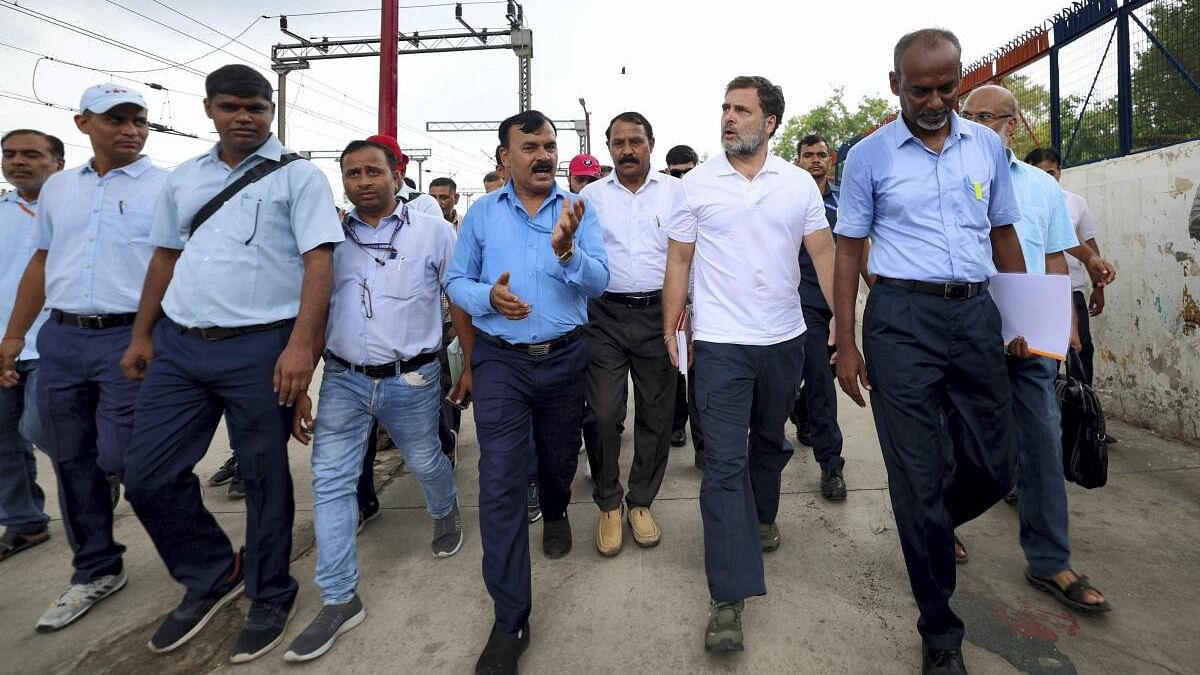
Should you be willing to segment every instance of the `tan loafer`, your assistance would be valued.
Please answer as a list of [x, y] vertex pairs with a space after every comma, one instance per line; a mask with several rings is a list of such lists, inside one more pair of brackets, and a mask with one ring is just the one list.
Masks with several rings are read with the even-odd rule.
[[628, 517], [634, 541], [640, 547], [652, 547], [657, 545], [661, 538], [661, 530], [652, 515], [648, 507], [635, 507], [630, 509]]
[[596, 544], [598, 551], [602, 556], [609, 557], [617, 555], [621, 551], [623, 544], [623, 525], [620, 507], [607, 511], [602, 511], [599, 516], [596, 534]]

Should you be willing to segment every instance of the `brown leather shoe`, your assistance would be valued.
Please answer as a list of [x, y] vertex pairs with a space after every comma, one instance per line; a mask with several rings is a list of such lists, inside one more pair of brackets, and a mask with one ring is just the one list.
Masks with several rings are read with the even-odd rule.
[[599, 552], [602, 556], [609, 557], [617, 555], [621, 550], [623, 543], [623, 527], [621, 506], [608, 511], [602, 511], [599, 516], [596, 534], [596, 545]]
[[628, 518], [634, 540], [637, 545], [643, 547], [652, 547], [657, 545], [661, 538], [661, 530], [652, 515], [648, 507], [632, 507], [628, 514]]

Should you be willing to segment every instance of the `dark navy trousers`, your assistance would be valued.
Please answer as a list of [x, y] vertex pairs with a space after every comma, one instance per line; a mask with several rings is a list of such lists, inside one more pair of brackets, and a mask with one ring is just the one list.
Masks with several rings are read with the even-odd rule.
[[864, 351], [871, 388], [870, 401], [879, 440], [888, 473], [890, 497], [910, 582], [920, 613], [917, 628], [926, 644], [937, 649], [959, 649], [964, 633], [963, 623], [949, 607], [956, 583], [952, 529], [983, 513], [1008, 492], [1014, 454], [1012, 391], [1002, 343], [1000, 314], [987, 293], [965, 300], [947, 299], [876, 283], [870, 292], [863, 317]]
[[767, 593], [758, 525], [775, 523], [780, 496], [781, 473], [794, 451], [784, 438], [784, 424], [800, 385], [805, 335], [765, 347], [695, 341], [695, 400], [704, 432], [704, 473], [699, 497], [704, 531], [706, 573], [711, 598], [718, 602], [732, 602]]
[[496, 629], [515, 634], [527, 624], [532, 604], [528, 525], [526, 510], [526, 468], [531, 444], [536, 452], [541, 506], [546, 521], [560, 520], [566, 515], [581, 442], [581, 422], [589, 354], [583, 338], [543, 356], [534, 356], [476, 339], [472, 353], [474, 413], [480, 450], [479, 469], [479, 528], [483, 551], [482, 567], [485, 584], [494, 602]]
[[804, 383], [794, 407], [794, 413], [799, 427], [807, 421], [811, 436], [814, 457], [823, 470], [842, 469], [845, 463], [842, 455], [843, 439], [837, 418], [837, 395], [833, 370], [830, 364], [830, 352], [828, 348], [830, 313], [805, 306], [803, 310], [807, 328], [804, 364]]
[[130, 326], [90, 330], [63, 324], [51, 319], [44, 324], [37, 339], [40, 359], [37, 389], [39, 411], [42, 416], [47, 455], [51, 458], [58, 480], [59, 501], [67, 537], [73, 553], [73, 584], [85, 584], [121, 571], [124, 548], [113, 538], [113, 506], [107, 474], [122, 475], [133, 426], [134, 404], [140, 384], [126, 380], [118, 364], [130, 342]]
[[187, 588], [188, 598], [210, 596], [231, 572], [235, 548], [203, 503], [199, 481], [193, 469], [206, 453], [223, 413], [246, 490], [246, 554], [244, 565], [247, 597], [252, 600], [291, 606], [298, 584], [289, 574], [294, 504], [287, 449], [294, 409], [278, 405], [278, 395], [272, 391], [274, 367], [291, 334], [292, 324], [214, 342], [186, 334], [169, 319], [160, 320], [154, 332], [154, 356], [140, 390], [135, 415], [135, 439], [127, 455], [126, 474], [127, 496], [172, 576]]

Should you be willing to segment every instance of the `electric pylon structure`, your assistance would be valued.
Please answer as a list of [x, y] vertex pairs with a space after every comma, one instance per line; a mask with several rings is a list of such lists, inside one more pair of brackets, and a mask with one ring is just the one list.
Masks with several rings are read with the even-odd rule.
[[509, 25], [505, 28], [474, 28], [464, 19], [462, 3], [455, 5], [455, 19], [465, 30], [424, 35], [416, 31], [407, 33], [399, 31], [398, 16], [399, 0], [382, 0], [381, 38], [348, 39], [306, 38], [289, 30], [286, 16], [280, 16], [280, 30], [298, 42], [277, 44], [272, 47], [272, 69], [278, 74], [278, 135], [281, 141], [286, 140], [286, 77], [289, 72], [310, 68], [313, 61], [349, 58], [380, 57], [379, 120], [379, 133], [395, 137], [397, 124], [397, 55], [507, 49], [511, 49], [518, 59], [518, 102], [521, 110], [531, 110], [531, 84], [532, 32], [525, 24], [523, 6], [513, 0], [508, 0], [505, 15]]

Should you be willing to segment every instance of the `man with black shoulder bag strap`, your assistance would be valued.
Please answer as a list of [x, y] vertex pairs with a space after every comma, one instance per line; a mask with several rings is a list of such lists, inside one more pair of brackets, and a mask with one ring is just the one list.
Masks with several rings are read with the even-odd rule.
[[[169, 178], [159, 203], [149, 242], [157, 247], [149, 266], [130, 346], [121, 362], [127, 378], [143, 380], [135, 410], [135, 433], [126, 468], [128, 498], [172, 576], [187, 588], [183, 598], [150, 638], [149, 649], [157, 654], [175, 650], [197, 634], [216, 612], [244, 590], [250, 601], [249, 615], [230, 655], [234, 663], [249, 661], [269, 652], [282, 640], [299, 586], [289, 573], [294, 505], [287, 450], [295, 402], [307, 392], [322, 341], [332, 284], [332, 247], [344, 238], [327, 180], [315, 166], [294, 156], [269, 132], [274, 112], [271, 84], [256, 71], [240, 64], [214, 70], [206, 79], [205, 113], [212, 119], [220, 139], [213, 149], [180, 165]], [[245, 548], [238, 552], [204, 505], [194, 466], [206, 453], [222, 414], [246, 488], [247, 538]]]

